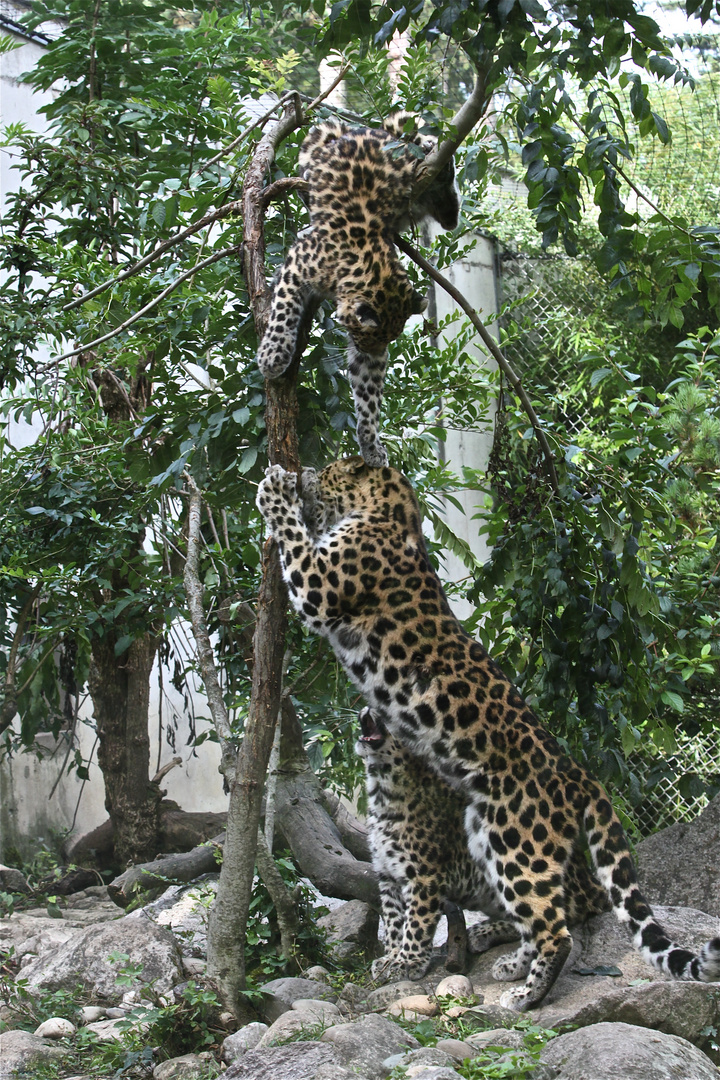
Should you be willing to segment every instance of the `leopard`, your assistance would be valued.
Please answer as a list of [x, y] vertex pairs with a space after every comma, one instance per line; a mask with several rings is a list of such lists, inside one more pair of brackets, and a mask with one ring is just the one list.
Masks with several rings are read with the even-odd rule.
[[[420, 981], [431, 967], [434, 935], [446, 901], [486, 915], [487, 919], [468, 928], [467, 943], [470, 954], [481, 954], [495, 946], [519, 939], [518, 925], [507, 917], [492, 885], [470, 853], [463, 825], [467, 801], [394, 737], [367, 706], [358, 713], [360, 733], [355, 746], [366, 770], [367, 826], [373, 866], [378, 876], [382, 918], [385, 929], [385, 953], [371, 964], [371, 976], [376, 983], [402, 979]], [[570, 924], [582, 922], [609, 907], [605, 892], [591, 876], [581, 850], [575, 848], [567, 867]]]
[[356, 437], [362, 455], [369, 465], [380, 466], [388, 460], [378, 433], [389, 346], [402, 332], [408, 317], [424, 312], [428, 302], [413, 286], [398, 257], [393, 238], [396, 234], [418, 226], [425, 218], [433, 218], [444, 230], [453, 230], [459, 221], [460, 199], [453, 158], [418, 196], [413, 194], [427, 155], [437, 148], [437, 139], [420, 133], [416, 115], [400, 111], [387, 118], [382, 128], [354, 126], [333, 118], [312, 127], [299, 152], [299, 175], [308, 182], [309, 227], [299, 234], [275, 280], [267, 328], [255, 356], [263, 377], [275, 378], [285, 373], [296, 351], [300, 328], [308, 311], [326, 298], [335, 302], [337, 320], [348, 334], [348, 373], [356, 415]]
[[467, 632], [453, 612], [427, 551], [418, 500], [409, 479], [393, 467], [370, 468], [360, 456], [337, 460], [318, 473], [305, 469], [301, 476], [272, 465], [258, 486], [257, 505], [277, 546], [291, 604], [310, 630], [324, 636], [372, 711], [395, 738], [466, 798], [465, 833], [470, 853], [492, 883], [507, 916], [519, 925], [521, 947], [493, 965], [495, 979], [522, 983], [502, 992], [500, 1004], [519, 1013], [538, 1005], [554, 985], [571, 951], [567, 870], [573, 848], [583, 836], [595, 874], [620, 922], [628, 925], [636, 948], [648, 963], [672, 978], [707, 983], [720, 981], [720, 936], [710, 939], [696, 954], [673, 941], [657, 920], [639, 887], [629, 841], [604, 787], [552, 735], [484, 646]]

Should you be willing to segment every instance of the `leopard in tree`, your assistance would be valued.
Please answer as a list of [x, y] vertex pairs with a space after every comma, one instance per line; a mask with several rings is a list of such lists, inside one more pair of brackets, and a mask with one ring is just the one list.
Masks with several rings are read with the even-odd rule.
[[[372, 977], [377, 981], [406, 978], [420, 980], [431, 964], [433, 940], [444, 902], [448, 900], [470, 910], [483, 912], [489, 919], [468, 928], [469, 952], [477, 954], [520, 937], [518, 925], [507, 917], [493, 885], [470, 854], [463, 824], [467, 804], [461, 793], [443, 781], [389, 732], [367, 706], [359, 714], [361, 733], [355, 746], [365, 768], [368, 811], [367, 825], [374, 869], [378, 874], [382, 916], [385, 927], [385, 954], [372, 963]], [[565, 872], [569, 922], [577, 923], [609, 907], [606, 893], [591, 876], [582, 853], [575, 847]]]
[[491, 881], [508, 916], [516, 922], [521, 934], [520, 950], [496, 962], [492, 975], [499, 979], [526, 981], [502, 994], [501, 1005], [520, 1012], [538, 1004], [554, 984], [571, 950], [567, 869], [573, 849], [584, 832], [594, 869], [619, 920], [628, 924], [643, 959], [674, 978], [707, 982], [720, 981], [720, 936], [705, 944], [697, 955], [670, 940], [638, 888], [635, 869], [624, 830], [602, 786], [556, 742], [485, 649], [466, 633], [450, 608], [439, 579], [430, 562], [422, 532], [420, 508], [410, 482], [393, 468], [370, 469], [360, 457], [335, 462], [318, 474], [305, 469], [300, 499], [296, 475], [272, 465], [259, 485], [257, 503], [277, 544], [292, 604], [312, 630], [327, 637], [347, 672], [389, 732], [467, 799], [465, 826], [470, 853]]
[[357, 439], [363, 458], [372, 466], [384, 465], [388, 459], [378, 434], [388, 343], [400, 335], [409, 316], [423, 312], [428, 301], [414, 289], [399, 259], [393, 240], [395, 234], [407, 230], [430, 216], [445, 230], [458, 225], [460, 200], [452, 159], [419, 197], [412, 196], [427, 154], [436, 149], [437, 140], [417, 133], [417, 118], [408, 113], [397, 113], [386, 119], [384, 128], [353, 127], [339, 120], [328, 120], [311, 129], [299, 152], [299, 172], [308, 183], [309, 227], [298, 236], [274, 282], [269, 322], [256, 356], [262, 375], [272, 378], [282, 375], [292, 360], [304, 314], [325, 297], [336, 302], [336, 317], [348, 334], [348, 372], [355, 405]]

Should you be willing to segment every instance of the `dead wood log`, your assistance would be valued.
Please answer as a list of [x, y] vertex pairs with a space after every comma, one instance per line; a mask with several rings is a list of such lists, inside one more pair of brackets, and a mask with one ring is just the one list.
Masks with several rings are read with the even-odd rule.
[[205, 874], [218, 871], [218, 861], [216, 857], [226, 835], [222, 833], [187, 852], [168, 855], [148, 863], [132, 866], [108, 885], [108, 893], [111, 900], [119, 906], [125, 908], [141, 892], [174, 883], [191, 881]]

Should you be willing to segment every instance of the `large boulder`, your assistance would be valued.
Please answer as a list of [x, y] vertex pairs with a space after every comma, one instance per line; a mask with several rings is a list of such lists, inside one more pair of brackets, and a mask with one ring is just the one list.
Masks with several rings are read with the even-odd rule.
[[31, 1080], [37, 1075], [39, 1067], [45, 1064], [58, 1063], [67, 1055], [68, 1050], [57, 1046], [51, 1041], [22, 1030], [10, 1030], [0, 1034], [0, 1080], [14, 1080], [25, 1077]]
[[378, 912], [368, 904], [357, 899], [345, 902], [317, 920], [317, 925], [327, 932], [327, 940], [332, 952], [340, 960], [362, 953], [368, 956], [375, 956], [378, 946], [378, 933], [379, 919]]
[[689, 823], [679, 823], [662, 830], [639, 843], [636, 849], [639, 883], [651, 903], [688, 906], [720, 918], [720, 795], [717, 795], [699, 816]]
[[272, 980], [259, 987], [264, 996], [261, 1008], [264, 1020], [269, 1024], [273, 1024], [281, 1015], [291, 1009], [294, 1001], [301, 999], [319, 999], [328, 1000], [333, 1002], [337, 1000], [337, 995], [330, 986], [305, 978], [286, 977]]
[[[645, 962], [635, 948], [628, 928], [620, 923], [611, 911], [595, 917], [582, 926], [573, 928], [573, 950], [559, 978], [542, 1004], [532, 1012], [533, 1021], [549, 1029], [560, 1024], [586, 1025], [606, 1021], [621, 1021], [645, 1027], [659, 1027], [662, 1031], [704, 1044], [703, 1028], [720, 1022], [720, 1006], [711, 987], [705, 984], [672, 981]], [[678, 943], [696, 951], [717, 933], [717, 920], [701, 912], [686, 908], [656, 906], [655, 916]], [[463, 1016], [470, 1022], [474, 1013], [482, 1013], [496, 1005], [507, 984], [493, 980], [490, 970], [496, 958], [510, 948], [505, 944], [475, 958], [471, 974], [475, 991], [483, 994], [485, 1005]]]
[[371, 1013], [352, 1023], [336, 1025], [324, 1031], [320, 1038], [321, 1043], [329, 1043], [338, 1050], [346, 1066], [369, 1080], [379, 1080], [386, 1075], [385, 1059], [406, 1050], [420, 1045], [417, 1039], [397, 1024], [384, 1017]]
[[623, 1023], [601, 1023], [559, 1036], [546, 1045], [541, 1054], [541, 1062], [557, 1069], [556, 1080], [658, 1080], [718, 1080], [718, 1071], [703, 1053], [684, 1039]]
[[364, 1080], [356, 1074], [343, 1067], [341, 1056], [334, 1047], [314, 1041], [298, 1042], [276, 1047], [265, 1047], [248, 1051], [241, 1059], [230, 1065], [223, 1075], [223, 1080]]
[[48, 990], [73, 990], [80, 984], [90, 996], [104, 1002], [120, 1002], [128, 987], [116, 984], [120, 966], [107, 959], [114, 952], [126, 954], [133, 965], [140, 965], [139, 982], [152, 985], [158, 994], [168, 994], [175, 985], [183, 980], [182, 960], [176, 940], [170, 932], [158, 926], [148, 919], [141, 920], [125, 917], [112, 922], [92, 926], [74, 933], [65, 943], [58, 946], [51, 954], [39, 956], [22, 968], [22, 976], [27, 979], [29, 988]]

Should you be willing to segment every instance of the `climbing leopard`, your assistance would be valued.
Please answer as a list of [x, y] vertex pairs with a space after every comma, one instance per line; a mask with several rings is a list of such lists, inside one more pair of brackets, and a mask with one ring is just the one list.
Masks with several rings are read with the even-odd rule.
[[296, 475], [272, 465], [258, 488], [258, 506], [277, 544], [291, 601], [310, 629], [327, 637], [348, 673], [390, 733], [468, 800], [465, 823], [469, 851], [493, 884], [503, 908], [521, 929], [521, 949], [494, 967], [495, 978], [526, 981], [502, 994], [501, 1004], [520, 1012], [538, 1004], [554, 984], [573, 946], [568, 924], [567, 865], [581, 832], [585, 834], [593, 866], [618, 918], [629, 925], [637, 948], [648, 962], [675, 978], [705, 982], [720, 981], [720, 937], [713, 938], [696, 955], [670, 940], [638, 888], [634, 865], [623, 828], [602, 786], [556, 742], [486, 650], [466, 633], [453, 613], [427, 554], [417, 499], [407, 478], [392, 468], [370, 469], [359, 457], [337, 461], [318, 474], [305, 469], [299, 498]]
[[[368, 811], [367, 826], [374, 867], [378, 875], [382, 915], [385, 928], [385, 955], [372, 963], [372, 974], [375, 981], [406, 978], [421, 979], [431, 963], [433, 939], [445, 900], [467, 909], [482, 912], [490, 918], [468, 928], [468, 946], [471, 953], [481, 953], [496, 945], [515, 940], [520, 936], [516, 923], [508, 919], [492, 885], [470, 853], [463, 825], [467, 801], [394, 738], [368, 707], [359, 712], [361, 733], [355, 746], [365, 767]], [[569, 922], [579, 922], [608, 907], [606, 894], [591, 877], [581, 851], [574, 849], [566, 870]]]
[[400, 336], [408, 316], [424, 311], [427, 301], [414, 289], [393, 244], [393, 236], [432, 216], [445, 230], [457, 227], [460, 203], [452, 159], [421, 195], [413, 199], [413, 188], [419, 178], [426, 155], [437, 147], [436, 139], [418, 134], [416, 117], [399, 112], [388, 118], [384, 128], [353, 127], [337, 120], [328, 120], [311, 129], [299, 154], [299, 173], [308, 183], [309, 228], [300, 233], [275, 281], [268, 324], [256, 357], [263, 376], [273, 378], [282, 375], [292, 360], [304, 314], [322, 298], [336, 301], [336, 317], [349, 335], [348, 372], [355, 404], [357, 439], [363, 456], [369, 465], [380, 466], [387, 460], [378, 429], [389, 342]]

